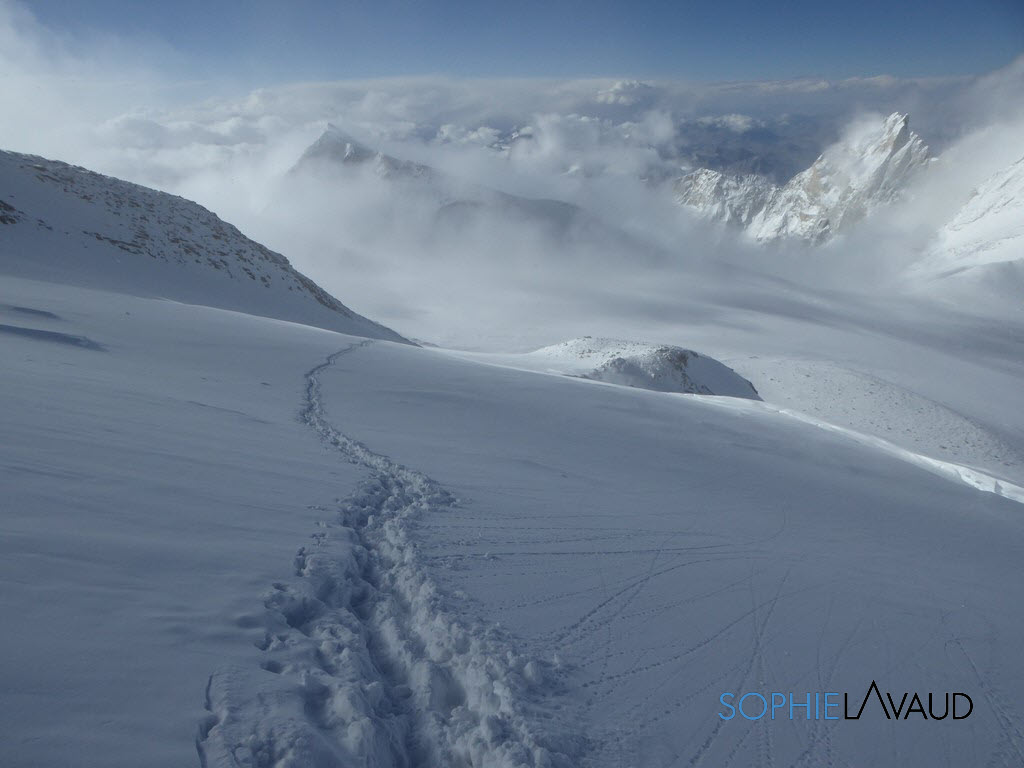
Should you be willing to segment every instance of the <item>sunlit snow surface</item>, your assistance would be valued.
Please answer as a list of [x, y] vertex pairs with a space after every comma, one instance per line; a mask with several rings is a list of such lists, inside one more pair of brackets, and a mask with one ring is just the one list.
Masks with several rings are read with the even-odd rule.
[[[0, 602], [5, 620], [0, 642], [0, 734], [6, 766], [196, 765], [193, 740], [203, 713], [203, 693], [209, 673], [221, 664], [259, 665], [261, 594], [273, 580], [288, 575], [296, 548], [326, 513], [313, 507], [327, 505], [358, 482], [359, 471], [325, 454], [315, 436], [295, 421], [302, 393], [301, 369], [340, 346], [338, 334], [229, 312], [3, 277], [0, 281], [0, 324], [53, 334], [33, 336], [0, 332], [0, 354], [3, 360], [0, 459], [2, 530], [0, 537]], [[95, 347], [65, 341], [66, 337], [88, 339]]]
[[1024, 156], [993, 174], [977, 187], [951, 220], [942, 227], [933, 239], [926, 255], [913, 269], [910, 276], [920, 292], [946, 293], [959, 302], [971, 304], [981, 301], [1001, 300], [1019, 310], [1024, 289]]
[[[865, 764], [1020, 763], [1023, 668], [1015, 641], [1024, 633], [1017, 574], [1024, 535], [1020, 505], [747, 400], [661, 393], [481, 364], [440, 353], [209, 309], [6, 278], [0, 288], [5, 323], [53, 335], [0, 334], [4, 357], [4, 538], [2, 607], [13, 628], [2, 635], [4, 748], [12, 765], [195, 765], [195, 737], [209, 765], [470, 764], [490, 765]], [[873, 678], [890, 690], [963, 690], [973, 695], [976, 713], [961, 722], [724, 722], [717, 717], [722, 691], [863, 691]]]

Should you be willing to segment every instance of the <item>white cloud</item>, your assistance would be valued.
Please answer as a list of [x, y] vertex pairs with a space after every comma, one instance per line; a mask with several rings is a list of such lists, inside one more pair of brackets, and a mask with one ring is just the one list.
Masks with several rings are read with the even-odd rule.
[[742, 134], [747, 132], [758, 126], [760, 122], [749, 116], [736, 113], [713, 116], [706, 116], [699, 118], [697, 122], [703, 125], [715, 127], [721, 127], [738, 134]]
[[[714, 84], [596, 80], [461, 80], [439, 77], [297, 84], [234, 93], [230, 83], [197, 83], [181, 77], [177, 53], [119, 41], [65, 40], [41, 27], [21, 5], [0, 0], [0, 99], [17, 108], [0, 111], [0, 146], [64, 159], [195, 199], [288, 256], [346, 302], [413, 335], [456, 340], [468, 327], [495, 341], [526, 315], [547, 340], [583, 332], [618, 333], [613, 325], [691, 302], [695, 313], [703, 279], [723, 262], [827, 283], [853, 273], [868, 260], [884, 268], [909, 258], [933, 227], [1020, 136], [1017, 120], [1023, 59], [1001, 73], [978, 79], [906, 80], [891, 78]], [[713, 157], [715, 147], [749, 148], [753, 129], [771, 126], [782, 142], [820, 143], [859, 112], [910, 111], [914, 128], [946, 158], [934, 170], [935, 184], [832, 248], [827, 259], [755, 249], [729, 234], [694, 221], [675, 205], [667, 185], [680, 166], [679, 148], [695, 125], [702, 129], [698, 148]], [[433, 166], [463, 180], [463, 189], [491, 188], [529, 197], [569, 201], [587, 212], [576, 230], [556, 235], [551, 220], [488, 209], [439, 227], [436, 200], [367, 174], [282, 190], [282, 178], [330, 121], [386, 152]]]

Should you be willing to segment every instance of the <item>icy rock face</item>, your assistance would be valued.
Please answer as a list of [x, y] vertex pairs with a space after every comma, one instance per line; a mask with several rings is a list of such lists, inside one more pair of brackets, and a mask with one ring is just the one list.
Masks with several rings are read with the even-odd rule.
[[244, 236], [239, 230], [194, 202], [53, 160], [0, 151], [0, 264], [5, 272], [31, 278], [110, 289], [142, 296], [155, 296], [303, 323], [358, 335], [401, 341], [400, 335], [351, 311], [310, 279], [293, 268], [285, 257]]
[[539, 349], [530, 354], [535, 358], [545, 358], [566, 373], [604, 382], [656, 391], [727, 396], [761, 400], [751, 383], [717, 360], [680, 347], [586, 336]]
[[867, 214], [871, 208], [895, 200], [912, 176], [929, 161], [928, 147], [910, 130], [908, 116], [894, 112], [881, 123], [855, 128], [842, 140], [826, 149], [811, 166], [779, 188], [758, 176], [727, 177], [701, 168], [676, 182], [677, 202], [695, 208], [710, 219], [740, 226], [755, 240], [766, 242], [788, 237], [815, 243], [824, 242]]
[[21, 212], [19, 211], [11, 205], [0, 199], [0, 224], [14, 224], [21, 220]]
[[939, 232], [921, 265], [925, 269], [942, 274], [947, 274], [977, 267], [1024, 260], [1024, 156], [1013, 164], [997, 172], [976, 188], [968, 200], [957, 213]]
[[910, 131], [907, 116], [895, 113], [884, 121], [880, 131], [863, 131], [829, 148], [805, 171], [799, 174], [775, 193], [751, 224], [750, 232], [758, 240], [771, 240], [783, 237], [795, 237], [820, 243], [864, 216], [872, 206], [889, 202], [897, 197], [912, 174], [928, 162], [928, 149], [917, 135]]
[[746, 228], [757, 214], [762, 211], [775, 188], [765, 177], [754, 174], [734, 176], [708, 169], [699, 169], [679, 179], [675, 188], [677, 202], [699, 209], [705, 217], [713, 221]]

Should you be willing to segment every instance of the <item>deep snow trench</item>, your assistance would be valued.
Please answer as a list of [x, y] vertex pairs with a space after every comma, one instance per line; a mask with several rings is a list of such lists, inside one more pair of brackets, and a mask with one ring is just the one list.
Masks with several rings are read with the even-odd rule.
[[262, 645], [262, 670], [227, 668], [210, 676], [205, 705], [210, 714], [200, 728], [197, 746], [202, 766], [420, 766], [572, 766], [570, 756], [548, 749], [532, 731], [525, 709], [534, 690], [552, 673], [542, 662], [519, 657], [506, 637], [493, 628], [463, 626], [446, 609], [444, 599], [426, 573], [409, 532], [419, 515], [458, 504], [453, 496], [428, 477], [372, 451], [335, 428], [325, 417], [318, 376], [340, 357], [373, 343], [370, 339], [346, 347], [306, 373], [305, 403], [300, 417], [344, 460], [369, 470], [369, 475], [350, 497], [340, 501], [335, 515], [320, 523], [309, 544], [300, 548], [294, 560], [294, 579], [274, 583], [265, 600], [269, 619]]

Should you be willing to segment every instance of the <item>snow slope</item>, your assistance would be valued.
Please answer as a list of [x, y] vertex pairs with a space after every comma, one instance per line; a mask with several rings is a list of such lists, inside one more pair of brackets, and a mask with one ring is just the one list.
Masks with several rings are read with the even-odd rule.
[[284, 257], [245, 237], [236, 229], [196, 203], [56, 161], [0, 151], [0, 266], [5, 274], [115, 290], [223, 308], [314, 325], [364, 336], [401, 340], [399, 335], [351, 311], [305, 276], [293, 269]]
[[[657, 335], [671, 334], [720, 361], [751, 382], [767, 403], [892, 442], [907, 450], [941, 460], [961, 463], [1024, 486], [1024, 324], [1019, 313], [995, 311], [990, 318], [973, 314], [970, 302], [952, 306], [910, 297], [873, 296], [862, 293], [804, 289], [771, 281], [745, 284], [737, 278], [731, 287], [714, 286], [702, 320], [665, 324]], [[691, 296], [687, 305], [698, 318], [699, 299]]]
[[[481, 765], [667, 765], [685, 763], [898, 765], [911, 753], [923, 763], [977, 759], [1010, 765], [1021, 758], [1013, 721], [1024, 703], [1017, 691], [1024, 671], [1010, 643], [1024, 625], [1011, 593], [995, 587], [1013, 579], [1022, 532], [1020, 505], [749, 401], [733, 398], [688, 398], [469, 363], [430, 351], [369, 345], [346, 352], [318, 373], [324, 420], [396, 466], [414, 467], [452, 495], [418, 507], [410, 523], [417, 545], [409, 560], [437, 586], [432, 596], [464, 625], [501, 623], [505, 640], [515, 649], [512, 687], [518, 705], [496, 721], [477, 763]], [[815, 721], [728, 723], [717, 718], [719, 694], [727, 690], [862, 690], [874, 676], [901, 690], [978, 690], [978, 719], [935, 737], [936, 724], [895, 729], [880, 716], [852, 727]], [[458, 733], [478, 694], [455, 675], [461, 691], [441, 707], [441, 721]], [[304, 718], [263, 712], [257, 733], [295, 732]], [[280, 673], [298, 681], [323, 672], [288, 655]], [[371, 542], [386, 508], [379, 500], [365, 510]], [[235, 682], [236, 711], [246, 711], [257, 690]], [[517, 747], [514, 756], [495, 751], [490, 740]], [[302, 747], [291, 737], [270, 743], [295, 751]], [[245, 743], [250, 730], [236, 726], [233, 744]]]
[[[1011, 640], [1024, 632], [1015, 585], [1024, 533], [1019, 503], [748, 399], [680, 396], [476, 363], [437, 351], [354, 338], [275, 320], [8, 277], [0, 285], [5, 324], [39, 331], [0, 334], [5, 364], [1, 469], [8, 492], [3, 519], [0, 611], [19, 620], [1, 638], [3, 742], [10, 765], [195, 765], [195, 737], [205, 765], [669, 765], [676, 763], [899, 765], [909, 753], [924, 762], [1019, 763], [1024, 666]], [[718, 697], [723, 690], [863, 690], [872, 677], [896, 690], [965, 690], [975, 699], [976, 713], [953, 728], [932, 723], [895, 728], [881, 717], [859, 723], [721, 721]]]
[[193, 738], [204, 715], [203, 692], [212, 668], [220, 664], [258, 665], [260, 591], [284, 574], [297, 546], [315, 527], [336, 495], [347, 493], [360, 479], [356, 468], [336, 461], [294, 417], [302, 397], [301, 369], [339, 346], [338, 334], [305, 326], [209, 308], [3, 276], [0, 280], [0, 355], [4, 359], [0, 415], [0, 611], [5, 618], [0, 645], [0, 741], [7, 766], [176, 766], [197, 764]]
[[1005, 280], [1014, 276], [1017, 289], [1024, 283], [1024, 156], [1011, 165], [997, 172], [974, 190], [970, 197], [951, 220], [939, 231], [928, 251], [912, 271], [917, 278], [974, 277], [995, 272], [995, 278]]
[[885, 440], [916, 454], [973, 467], [1024, 482], [1024, 453], [1020, 442], [996, 433], [950, 406], [888, 379], [879, 371], [870, 372], [863, 367], [826, 359], [789, 356], [759, 355], [729, 361], [757, 382], [762, 398], [773, 405], [801, 413], [815, 420]]
[[895, 200], [910, 180], [929, 160], [928, 148], [910, 128], [907, 115], [895, 113], [881, 121], [852, 126], [843, 139], [827, 148], [812, 165], [779, 187], [758, 176], [729, 177], [717, 172], [699, 168], [676, 183], [677, 202], [696, 209], [712, 220], [741, 226], [753, 239], [763, 242], [789, 238], [815, 243], [823, 242], [861, 219], [874, 207]]

